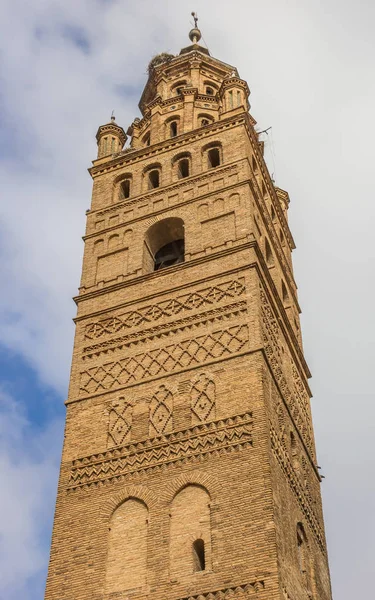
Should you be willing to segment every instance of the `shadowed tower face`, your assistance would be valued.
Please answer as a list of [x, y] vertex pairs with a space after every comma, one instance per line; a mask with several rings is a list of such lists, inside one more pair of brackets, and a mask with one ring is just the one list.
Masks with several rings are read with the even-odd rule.
[[91, 169], [93, 192], [87, 223], [81, 284], [76, 301], [78, 307], [65, 436], [45, 600], [175, 600], [191, 598], [202, 600], [243, 600], [247, 598], [291, 600], [329, 600], [331, 595], [320, 491], [310, 408], [309, 373], [302, 351], [298, 302], [290, 255], [294, 246], [287, 219], [288, 193], [274, 186], [263, 158], [263, 147], [249, 111], [249, 89], [234, 67], [214, 58], [199, 44], [200, 33], [196, 26], [190, 34], [191, 44], [176, 56], [162, 54], [151, 60], [148, 80], [140, 101], [142, 119], [136, 119], [128, 130], [131, 145], [124, 150], [127, 134], [113, 119], [97, 131], [98, 155]]

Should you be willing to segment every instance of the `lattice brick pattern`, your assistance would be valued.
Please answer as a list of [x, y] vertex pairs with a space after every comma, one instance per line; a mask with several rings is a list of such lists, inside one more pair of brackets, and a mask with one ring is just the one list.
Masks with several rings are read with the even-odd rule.
[[168, 373], [176, 369], [182, 369], [220, 358], [226, 357], [239, 352], [246, 346], [248, 339], [248, 328], [244, 324], [217, 331], [191, 339], [127, 357], [118, 361], [106, 363], [86, 370], [81, 373], [80, 390], [80, 395], [91, 394], [108, 390], [147, 378], [151, 378]]
[[[312, 438], [312, 432], [309, 415], [307, 409], [307, 400], [304, 400], [299, 388], [297, 388], [295, 383], [296, 379], [294, 372], [293, 373], [294, 380], [288, 379], [284, 374], [285, 369], [279, 344], [280, 330], [274, 315], [262, 288], [260, 288], [260, 293], [262, 304], [263, 323], [264, 327], [263, 336], [265, 347], [265, 351], [274, 374], [286, 401], [287, 401], [294, 420], [311, 454], [314, 455], [314, 450]], [[294, 390], [294, 394], [291, 390], [288, 381], [292, 381]]]
[[273, 453], [286, 477], [293, 492], [300, 506], [323, 553], [325, 553], [325, 548], [324, 535], [320, 526], [318, 517], [316, 515], [303, 488], [295, 474], [288, 456], [278, 438], [276, 431], [271, 426], [271, 445]]
[[150, 405], [149, 424], [149, 435], [152, 437], [165, 433], [170, 433], [173, 428], [173, 424], [172, 420], [173, 414], [173, 394], [163, 385], [161, 385], [151, 399]]
[[112, 403], [109, 414], [108, 433], [108, 438], [107, 443], [108, 447], [119, 445], [123, 443], [130, 437], [132, 422], [132, 417], [133, 409], [132, 405], [123, 398], [120, 399]]
[[251, 412], [230, 418], [200, 425], [178, 432], [160, 436], [137, 443], [131, 444], [95, 455], [73, 461], [70, 479], [70, 488], [114, 479], [142, 471], [153, 469], [158, 469], [183, 463], [225, 453], [241, 448], [252, 446], [252, 433], [253, 421]]
[[95, 339], [122, 332], [134, 327], [155, 322], [165, 317], [173, 316], [202, 307], [207, 307], [212, 306], [223, 300], [240, 297], [245, 291], [245, 287], [242, 279], [238, 279], [197, 290], [191, 293], [184, 294], [168, 300], [155, 304], [150, 304], [135, 310], [131, 310], [117, 316], [103, 319], [87, 324], [85, 331], [85, 339]]

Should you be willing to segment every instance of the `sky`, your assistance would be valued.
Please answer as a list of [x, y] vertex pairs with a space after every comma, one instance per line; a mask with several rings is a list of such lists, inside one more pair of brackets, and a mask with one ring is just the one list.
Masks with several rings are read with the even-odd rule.
[[297, 247], [293, 255], [300, 300], [305, 354], [312, 373], [312, 406], [319, 463], [325, 476], [322, 486], [326, 529], [334, 597], [341, 600], [370, 595], [373, 585], [373, 566], [375, 561], [374, 454], [373, 342], [375, 335], [373, 300], [375, 290], [373, 229], [375, 220], [373, 180], [375, 81], [373, 74], [375, 58], [375, 3], [363, 0], [265, 0], [261, 2], [212, 0], [196, 0], [193, 6], [182, 0], [2, 0], [0, 7], [0, 429], [0, 600], [38, 600], [43, 597], [62, 440], [73, 336], [74, 302], [80, 277], [86, 209], [90, 206], [91, 182], [87, 169], [96, 155], [96, 127], [107, 122], [114, 108], [117, 122], [125, 128], [139, 115], [138, 101], [145, 82], [148, 61], [162, 50], [176, 54], [189, 43], [187, 35], [192, 23], [191, 10], [197, 10], [203, 37], [212, 55], [236, 67], [251, 89], [251, 111], [261, 130], [273, 126], [266, 140], [268, 166], [278, 186], [290, 193], [289, 222]]

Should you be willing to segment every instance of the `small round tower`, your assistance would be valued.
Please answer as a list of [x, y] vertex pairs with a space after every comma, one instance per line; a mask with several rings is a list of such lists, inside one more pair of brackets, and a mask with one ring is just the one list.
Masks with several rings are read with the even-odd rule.
[[99, 127], [96, 136], [98, 147], [98, 158], [102, 158], [113, 154], [122, 150], [127, 139], [124, 129], [115, 123], [115, 117], [111, 115], [111, 121], [108, 123]]

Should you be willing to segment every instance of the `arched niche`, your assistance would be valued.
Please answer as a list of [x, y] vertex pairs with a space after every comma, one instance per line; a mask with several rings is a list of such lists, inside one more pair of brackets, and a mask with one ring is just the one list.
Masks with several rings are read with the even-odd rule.
[[148, 508], [142, 501], [136, 498], [129, 498], [115, 509], [110, 519], [109, 528], [108, 549], [106, 567], [106, 592], [111, 593], [145, 587], [147, 579], [147, 544], [148, 522]]
[[171, 578], [193, 577], [198, 571], [210, 571], [212, 562], [211, 551], [211, 532], [210, 497], [206, 489], [193, 483], [186, 486], [177, 493], [172, 502], [170, 514], [170, 574]]
[[184, 262], [184, 252], [185, 242], [184, 223], [182, 219], [177, 217], [170, 217], [154, 223], [146, 232], [144, 243], [144, 258], [143, 265], [145, 274], [151, 272]]

